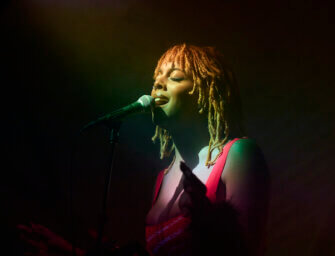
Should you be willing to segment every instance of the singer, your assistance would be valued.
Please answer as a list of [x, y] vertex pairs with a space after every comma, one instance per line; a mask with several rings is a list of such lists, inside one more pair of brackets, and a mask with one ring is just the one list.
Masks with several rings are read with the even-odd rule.
[[[154, 81], [151, 93], [155, 103], [152, 113], [152, 121], [157, 126], [152, 141], [160, 143], [160, 158], [170, 157], [173, 159], [170, 165], [159, 173], [155, 187], [152, 205], [146, 217], [146, 251], [151, 255], [159, 256], [168, 255], [247, 255], [256, 256], [264, 254], [264, 235], [267, 213], [269, 180], [267, 167], [262, 153], [255, 141], [247, 137], [243, 125], [243, 118], [237, 84], [232, 69], [226, 62], [224, 56], [213, 47], [203, 47], [183, 44], [174, 46], [166, 51], [159, 60], [154, 73]], [[70, 244], [43, 226], [34, 224], [30, 227], [24, 225], [18, 226], [23, 232], [37, 233], [51, 243], [58, 245], [69, 256], [72, 248]], [[77, 255], [86, 255], [85, 251], [77, 249]], [[139, 251], [129, 255], [146, 255]], [[44, 245], [43, 250], [50, 248]]]
[[172, 47], [160, 58], [154, 73], [154, 82], [151, 94], [155, 100], [156, 106], [153, 112], [153, 121], [156, 125], [156, 131], [152, 140], [160, 142], [160, 157], [163, 158], [173, 154], [173, 160], [168, 168], [160, 172], [157, 179], [152, 207], [147, 216], [146, 223], [146, 233], [147, 249], [151, 255], [262, 255], [264, 229], [266, 220], [268, 199], [268, 171], [261, 151], [254, 141], [245, 137], [238, 89], [232, 69], [228, 66], [223, 55], [212, 47], [199, 47], [185, 44]]

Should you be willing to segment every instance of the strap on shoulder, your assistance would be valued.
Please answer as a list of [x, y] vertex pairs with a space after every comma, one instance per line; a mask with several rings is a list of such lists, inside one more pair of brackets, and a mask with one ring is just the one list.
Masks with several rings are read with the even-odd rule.
[[226, 144], [222, 150], [221, 154], [217, 160], [209, 177], [206, 183], [207, 192], [206, 195], [210, 200], [213, 204], [216, 200], [216, 194], [220, 179], [225, 166], [226, 160], [230, 149], [233, 144], [238, 140], [240, 140], [240, 138], [235, 138]]
[[154, 195], [154, 199], [153, 200], [152, 205], [156, 202], [160, 189], [164, 176], [165, 169], [159, 172], [157, 177], [156, 180]]

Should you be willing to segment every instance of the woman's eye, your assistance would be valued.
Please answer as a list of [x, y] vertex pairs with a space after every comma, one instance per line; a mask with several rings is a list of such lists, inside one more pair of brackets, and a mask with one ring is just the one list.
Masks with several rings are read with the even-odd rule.
[[174, 81], [180, 82], [181, 81], [185, 78], [182, 77], [170, 77], [171, 80]]

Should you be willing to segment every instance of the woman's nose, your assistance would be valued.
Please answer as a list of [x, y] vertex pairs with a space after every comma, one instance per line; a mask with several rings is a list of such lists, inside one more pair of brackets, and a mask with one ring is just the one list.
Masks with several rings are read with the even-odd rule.
[[167, 77], [166, 76], [161, 74], [162, 75], [158, 75], [155, 80], [153, 88], [155, 90], [166, 90], [167, 84], [166, 86], [167, 81]]
[[154, 82], [153, 89], [156, 90], [166, 90], [166, 79], [164, 77], [160, 76], [161, 77], [157, 77], [156, 81]]
[[155, 83], [153, 87], [154, 90], [165, 90], [166, 86], [161, 83]]

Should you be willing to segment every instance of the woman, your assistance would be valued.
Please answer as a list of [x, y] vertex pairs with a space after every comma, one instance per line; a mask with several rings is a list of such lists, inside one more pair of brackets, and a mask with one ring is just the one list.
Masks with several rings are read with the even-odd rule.
[[[153, 111], [153, 122], [157, 125], [153, 141], [159, 140], [161, 158], [167, 157], [173, 154], [173, 160], [170, 165], [158, 175], [153, 203], [146, 219], [146, 233], [147, 249], [151, 255], [262, 255], [262, 236], [266, 217], [268, 189], [268, 172], [261, 152], [253, 141], [244, 137], [241, 108], [235, 79], [232, 71], [225, 62], [223, 55], [211, 47], [200, 47], [184, 44], [171, 47], [160, 59], [154, 73], [154, 83], [151, 94], [155, 99], [155, 107]], [[47, 239], [59, 241], [59, 237], [52, 233]], [[32, 231], [33, 227], [21, 226], [21, 229]], [[66, 245], [67, 251], [72, 247], [61, 239]], [[79, 254], [83, 255], [84, 251], [78, 250]]]
[[184, 44], [171, 47], [160, 59], [154, 73], [154, 84], [151, 95], [155, 98], [156, 107], [153, 113], [153, 121], [157, 126], [153, 141], [159, 139], [161, 158], [174, 154], [174, 159], [168, 168], [160, 173], [157, 180], [153, 205], [147, 216], [147, 226], [146, 230], [147, 248], [152, 255], [204, 255], [210, 251], [230, 255], [261, 255], [261, 239], [266, 217], [268, 189], [268, 172], [261, 152], [254, 142], [244, 137], [240, 103], [235, 79], [231, 70], [224, 61], [224, 57], [212, 47], [200, 47]]

